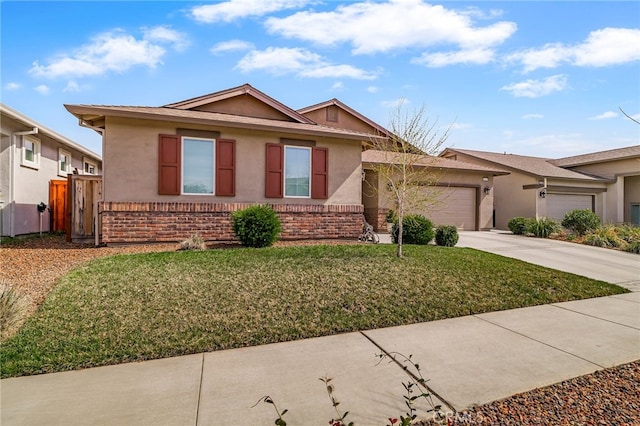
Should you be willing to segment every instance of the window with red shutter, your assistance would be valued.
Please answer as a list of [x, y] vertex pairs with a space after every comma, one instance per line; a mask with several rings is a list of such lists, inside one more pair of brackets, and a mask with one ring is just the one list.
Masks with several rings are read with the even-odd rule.
[[266, 164], [265, 197], [270, 198], [283, 198], [283, 183], [284, 155], [283, 145], [277, 144], [272, 144], [268, 143], [266, 146]]
[[219, 139], [216, 142], [216, 175], [215, 179], [216, 183], [215, 195], [222, 196], [235, 196], [235, 140]]
[[328, 148], [320, 148], [314, 147], [312, 150], [312, 167], [311, 190], [311, 197], [314, 199], [328, 199]]
[[159, 163], [158, 194], [163, 195], [179, 195], [181, 191], [181, 138], [176, 135], [161, 135], [159, 137], [159, 149], [158, 153]]

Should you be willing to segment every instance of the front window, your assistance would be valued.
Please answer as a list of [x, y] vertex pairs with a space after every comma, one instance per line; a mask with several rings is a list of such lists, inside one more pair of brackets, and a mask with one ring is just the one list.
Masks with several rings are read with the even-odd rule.
[[88, 174], [93, 175], [97, 174], [97, 164], [94, 162], [87, 159], [83, 159], [83, 170], [84, 174]]
[[311, 148], [303, 147], [294, 147], [286, 146], [284, 158], [285, 166], [285, 189], [284, 193], [285, 197], [289, 197], [310, 198], [311, 167]]
[[211, 139], [190, 138], [183, 138], [182, 149], [182, 180], [183, 184], [182, 191], [183, 194], [214, 194], [214, 151], [215, 140]]
[[63, 176], [67, 176], [71, 169], [71, 155], [69, 152], [59, 148], [58, 165], [58, 175]]
[[21, 160], [21, 165], [32, 168], [38, 169], [40, 164], [40, 141], [35, 138], [27, 136], [23, 136], [23, 143]]

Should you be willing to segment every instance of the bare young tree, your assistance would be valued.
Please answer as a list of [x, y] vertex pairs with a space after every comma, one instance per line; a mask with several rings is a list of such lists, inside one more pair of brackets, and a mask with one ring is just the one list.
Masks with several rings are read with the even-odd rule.
[[436, 155], [448, 137], [452, 126], [441, 132], [437, 120], [430, 120], [424, 107], [409, 111], [402, 101], [391, 114], [386, 138], [371, 139], [369, 147], [372, 151], [366, 153], [373, 161], [369, 162], [367, 168], [374, 172], [375, 182], [369, 182], [369, 188], [379, 200], [390, 202], [395, 210], [398, 222], [398, 232], [396, 256], [403, 257], [402, 246], [403, 220], [407, 211], [414, 208], [424, 207], [434, 203], [437, 196], [436, 191], [429, 191], [424, 187], [435, 186], [441, 176], [434, 166], [438, 159]]

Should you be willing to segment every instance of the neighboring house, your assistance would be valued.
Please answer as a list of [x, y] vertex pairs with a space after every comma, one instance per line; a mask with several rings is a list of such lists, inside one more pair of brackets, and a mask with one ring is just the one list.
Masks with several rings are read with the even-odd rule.
[[[462, 163], [425, 155], [420, 161], [425, 168], [425, 179], [428, 175], [432, 180], [423, 190], [429, 194], [424, 197], [428, 202], [419, 206], [414, 206], [407, 212], [423, 214], [436, 225], [454, 225], [463, 230], [487, 230], [493, 227], [493, 188], [494, 177], [508, 174], [501, 168]], [[390, 208], [394, 208], [393, 203], [387, 198], [385, 190], [379, 190], [387, 184], [375, 172], [376, 164], [394, 162], [395, 153], [368, 149], [370, 144], [366, 142], [363, 147], [362, 158], [364, 172], [362, 187], [364, 209], [366, 220], [377, 230], [383, 230], [385, 226], [385, 217]], [[319, 123], [329, 126], [388, 137], [388, 130], [336, 99], [320, 103], [297, 111]]]
[[158, 241], [178, 241], [197, 234], [210, 241], [232, 240], [231, 213], [253, 204], [269, 204], [275, 209], [283, 224], [282, 239], [327, 238], [356, 238], [362, 230], [361, 158], [362, 144], [374, 136], [361, 132], [322, 125], [248, 85], [238, 87], [158, 107], [86, 105], [64, 105], [83, 125], [94, 128], [103, 135], [103, 199], [101, 203], [102, 239], [103, 243], [120, 243]]
[[498, 167], [510, 172], [509, 175], [497, 177], [494, 182], [494, 193], [495, 227], [499, 229], [507, 229], [508, 221], [515, 216], [532, 217], [548, 217], [560, 222], [566, 212], [576, 209], [590, 209], [600, 216], [604, 223], [634, 222], [633, 214], [639, 207], [633, 207], [639, 204], [640, 146], [632, 147], [555, 160], [510, 154], [447, 148], [439, 156], [452, 160], [492, 167]]
[[[67, 175], [72, 173], [97, 175], [101, 173], [102, 161], [99, 155], [7, 106], [0, 103], [0, 130], [1, 134], [0, 151], [0, 235], [9, 237], [52, 230], [51, 216], [50, 188], [52, 183], [66, 181]], [[37, 207], [42, 203], [48, 206], [41, 214]]]

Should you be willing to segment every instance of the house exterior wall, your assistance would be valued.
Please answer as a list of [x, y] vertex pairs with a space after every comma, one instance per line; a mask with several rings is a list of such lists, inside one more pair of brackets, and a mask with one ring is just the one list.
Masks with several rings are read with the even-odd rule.
[[[434, 198], [434, 205], [409, 208], [408, 213], [419, 212], [429, 217], [429, 209], [439, 208], [435, 203], [446, 203], [446, 194], [447, 188], [465, 187], [474, 189], [477, 194], [475, 215], [476, 219], [475, 230], [488, 230], [493, 228], [493, 217], [494, 177], [487, 173], [458, 171], [449, 170], [430, 178], [435, 179], [435, 184], [424, 189], [433, 192], [432, 196], [424, 197], [427, 201]], [[388, 197], [387, 192], [378, 190], [378, 188], [385, 188], [386, 184], [374, 170], [366, 170], [366, 182], [363, 182], [363, 201], [367, 220], [376, 230], [385, 230], [385, 217], [389, 209], [394, 208], [393, 201]], [[489, 193], [485, 194], [483, 189], [487, 185], [490, 189]], [[484, 182], [482, 177], [487, 177], [488, 181]]]
[[624, 214], [623, 221], [628, 224], [631, 220], [631, 204], [640, 204], [640, 176], [629, 176], [624, 178]]
[[194, 108], [194, 110], [215, 112], [252, 117], [264, 118], [268, 119], [279, 120], [292, 121], [288, 116], [265, 104], [250, 96], [242, 96], [240, 97], [234, 97], [227, 99], [204, 105]]
[[341, 109], [338, 109], [338, 121], [327, 121], [327, 107], [305, 113], [304, 115], [319, 124], [337, 128], [367, 133], [372, 133], [372, 127], [368, 124]]
[[[40, 142], [40, 154], [39, 165], [36, 169], [22, 164], [22, 149], [25, 136], [13, 135], [13, 133], [28, 130], [24, 125], [3, 114], [2, 119], [2, 150], [0, 157], [2, 168], [0, 175], [0, 196], [2, 215], [1, 232], [3, 236], [13, 236], [39, 232], [48, 232], [50, 228], [50, 213], [48, 209], [42, 213], [42, 227], [40, 227], [40, 215], [36, 206], [41, 203], [49, 204], [49, 182], [54, 179], [66, 179], [66, 175], [58, 173], [58, 163], [59, 147], [71, 154], [71, 165], [81, 171], [83, 167], [83, 158], [88, 157], [81, 152], [41, 132], [30, 137]], [[99, 160], [92, 159], [98, 166], [100, 171], [101, 164]]]
[[[190, 125], [188, 129], [220, 132], [220, 138], [236, 140], [236, 195], [232, 197], [208, 195], [158, 195], [158, 134], [176, 134], [178, 128], [186, 128], [185, 124], [107, 117], [104, 162], [108, 165], [103, 174], [104, 183], [102, 211], [103, 217], [102, 235], [105, 243], [156, 241], [178, 241], [197, 233], [210, 240], [224, 241], [233, 239], [230, 224], [230, 213], [256, 203], [272, 205], [280, 217], [283, 225], [282, 239], [323, 238], [355, 238], [361, 231], [363, 213], [361, 187], [361, 141], [326, 138], [318, 138], [275, 132], [262, 132], [239, 129]], [[325, 199], [295, 198], [265, 198], [266, 143], [281, 143], [281, 138], [315, 141], [315, 146], [327, 148], [329, 159], [329, 197]]]

